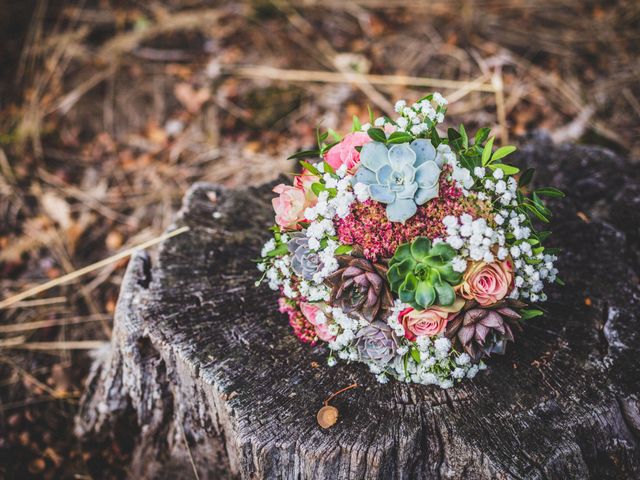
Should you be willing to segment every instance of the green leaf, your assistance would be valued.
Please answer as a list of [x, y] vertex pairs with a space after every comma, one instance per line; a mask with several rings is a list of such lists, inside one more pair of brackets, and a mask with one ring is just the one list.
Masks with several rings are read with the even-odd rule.
[[449, 128], [447, 132], [448, 135], [449, 145], [454, 151], [459, 152], [462, 148], [463, 142], [463, 138], [461, 134], [453, 128]]
[[504, 146], [495, 151], [492, 156], [492, 161], [496, 161], [509, 155], [515, 151], [517, 147], [513, 146]]
[[411, 245], [411, 252], [412, 256], [416, 259], [423, 259], [429, 256], [429, 253], [431, 248], [431, 244], [430, 240], [426, 237], [419, 237], [413, 241]]
[[529, 168], [523, 172], [518, 181], [518, 187], [522, 188], [529, 184], [533, 178], [535, 172], [535, 168]]
[[307, 150], [303, 151], [300, 151], [296, 153], [295, 153], [287, 158], [289, 160], [294, 160], [306, 158], [311, 158], [320, 156], [320, 152], [317, 150]]
[[375, 141], [383, 143], [387, 143], [387, 139], [385, 134], [383, 130], [379, 128], [370, 128], [367, 132], [370, 138], [371, 138]]
[[288, 253], [288, 246], [285, 244], [280, 244], [279, 246], [267, 253], [267, 257], [273, 257], [280, 256], [284, 255]]
[[356, 115], [353, 115], [352, 132], [360, 131], [361, 129], [361, 123], [359, 119]]
[[557, 198], [561, 198], [565, 197], [565, 194], [560, 190], [556, 188], [552, 187], [545, 187], [534, 190], [536, 191], [534, 192], [538, 195]]
[[525, 203], [521, 205], [536, 217], [542, 221], [548, 224], [549, 220], [549, 219], [535, 207], [535, 204], [531, 203]]
[[433, 286], [427, 282], [423, 281], [418, 283], [415, 292], [415, 302], [423, 308], [426, 308], [430, 306], [435, 302], [436, 292]]
[[342, 136], [338, 133], [332, 129], [328, 129], [328, 133], [333, 137], [336, 142], [340, 142], [342, 140]]
[[540, 242], [544, 242], [552, 233], [551, 231], [542, 231], [537, 233], [537, 237]]
[[506, 175], [513, 175], [518, 173], [519, 169], [516, 167], [510, 165], [499, 163], [497, 164], [490, 164], [489, 167], [494, 170], [497, 169], [501, 169], [504, 173]]
[[524, 309], [526, 310], [521, 310], [520, 315], [521, 313], [521, 320], [525, 321], [542, 315], [545, 313], [541, 310], [535, 309]]
[[447, 137], [449, 141], [449, 142], [453, 142], [456, 140], [461, 138], [461, 134], [453, 128], [451, 126], [447, 131]]
[[434, 146], [439, 146], [442, 142], [442, 140], [439, 135], [436, 129], [432, 129], [430, 134], [430, 138]]
[[533, 201], [538, 209], [546, 216], [551, 216], [551, 211], [545, 206], [543, 202], [535, 192], [532, 195], [532, 197]]
[[462, 139], [462, 145], [463, 145], [465, 149], [469, 147], [469, 141], [467, 133], [463, 124], [460, 124], [459, 129], [460, 134]]
[[479, 146], [488, 138], [490, 132], [490, 128], [484, 127], [478, 130], [475, 136], [474, 143], [474, 145]]
[[321, 134], [319, 129], [316, 130], [317, 141], [318, 147], [321, 148], [323, 143], [328, 137], [328, 132], [325, 132]]
[[331, 174], [335, 174], [336, 173], [335, 170], [328, 162], [325, 161], [323, 162], [324, 166], [324, 171]]
[[565, 286], [566, 285], [564, 281], [559, 277], [556, 277], [555, 282], [557, 284], [561, 286]]
[[421, 358], [420, 353], [418, 349], [414, 347], [413, 346], [410, 350], [411, 357], [412, 357], [415, 362], [419, 364], [421, 362]]
[[369, 123], [373, 125], [375, 120], [374, 118], [374, 114], [372, 109], [371, 109], [370, 105], [367, 105], [368, 112], [369, 116]]
[[439, 304], [443, 306], [449, 306], [453, 304], [455, 299], [455, 294], [453, 289], [450, 284], [445, 282], [435, 283], [435, 289], [437, 293]]
[[326, 189], [324, 185], [318, 182], [314, 182], [311, 186], [311, 189], [316, 196], [320, 194], [320, 192], [324, 191]]
[[322, 175], [317, 169], [316, 167], [308, 162], [304, 161], [301, 161], [300, 163], [302, 167], [309, 171], [312, 174], [316, 176], [321, 177]]
[[389, 137], [387, 141], [388, 143], [397, 144], [411, 142], [414, 138], [413, 136], [405, 132], [393, 132]]
[[351, 252], [353, 248], [351, 245], [341, 245], [336, 248], [335, 252], [335, 255], [342, 255], [351, 253]]
[[484, 166], [488, 165], [491, 158], [492, 150], [493, 145], [495, 137], [490, 137], [483, 149], [481, 160], [482, 166]]

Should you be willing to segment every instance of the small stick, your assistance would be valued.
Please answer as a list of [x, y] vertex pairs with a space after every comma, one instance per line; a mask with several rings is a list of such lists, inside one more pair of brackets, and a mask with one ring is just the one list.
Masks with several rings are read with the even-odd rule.
[[327, 71], [297, 70], [280, 69], [266, 66], [238, 66], [225, 68], [227, 74], [251, 78], [265, 78], [273, 80], [279, 80], [297, 82], [342, 83], [386, 85], [444, 88], [442, 89], [466, 89], [483, 92], [496, 93], [496, 89], [493, 85], [486, 83], [478, 83], [477, 80], [467, 82], [463, 81], [398, 75], [356, 74], [345, 77], [344, 73], [331, 72]]
[[173, 231], [137, 245], [107, 258], [42, 284], [24, 291], [8, 298], [0, 302], [0, 309], [4, 309], [22, 300], [57, 286], [67, 283], [84, 275], [127, 257], [139, 250], [144, 249], [181, 234], [189, 230], [189, 227], [184, 226]]
[[70, 341], [48, 342], [32, 342], [9, 344], [2, 345], [3, 348], [8, 349], [39, 350], [44, 351], [67, 350], [91, 350], [101, 348], [109, 343], [105, 341], [87, 340], [85, 341]]
[[32, 307], [45, 306], [55, 304], [64, 303], [67, 301], [67, 297], [63, 296], [58, 296], [56, 297], [51, 297], [47, 298], [30, 300], [26, 301], [19, 302], [13, 307], [16, 308], [20, 307], [23, 308]]
[[324, 400], [323, 405], [327, 406], [329, 402], [339, 394], [351, 389], [355, 388], [359, 386], [356, 382], [353, 384], [348, 386], [331, 394], [328, 398]]
[[[35, 330], [57, 326], [68, 325], [72, 325], [91, 322], [107, 320], [113, 317], [113, 315], [107, 314], [92, 314], [94, 315], [67, 318], [40, 320], [32, 321], [33, 322], [16, 323], [5, 325], [0, 325], [0, 334], [14, 333]], [[20, 302], [18, 305], [22, 306]]]

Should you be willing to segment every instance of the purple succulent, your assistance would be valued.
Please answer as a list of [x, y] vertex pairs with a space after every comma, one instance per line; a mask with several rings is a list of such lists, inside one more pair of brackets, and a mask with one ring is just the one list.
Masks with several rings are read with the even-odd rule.
[[289, 250], [293, 255], [291, 266], [295, 273], [299, 275], [306, 280], [312, 280], [314, 274], [322, 269], [323, 265], [319, 255], [315, 252], [312, 252], [309, 247], [309, 239], [303, 234], [297, 233], [289, 241], [287, 245]]
[[394, 358], [397, 347], [397, 339], [392, 329], [387, 324], [377, 321], [361, 329], [356, 334], [356, 345], [361, 358], [366, 361], [368, 360], [384, 364], [388, 363]]
[[469, 354], [474, 362], [478, 362], [481, 358], [495, 354], [505, 354], [507, 341], [514, 341], [512, 329], [508, 322], [518, 320], [521, 316], [514, 310], [505, 305], [495, 308], [472, 308], [461, 313], [447, 325], [446, 335], [450, 338], [457, 337], [465, 351]]

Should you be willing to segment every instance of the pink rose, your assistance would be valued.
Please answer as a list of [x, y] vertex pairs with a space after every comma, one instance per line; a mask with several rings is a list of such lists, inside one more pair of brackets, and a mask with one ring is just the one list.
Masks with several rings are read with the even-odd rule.
[[469, 267], [465, 273], [461, 284], [456, 287], [456, 291], [465, 299], [477, 301], [482, 306], [489, 306], [503, 299], [510, 292], [513, 279], [513, 268], [509, 260], [505, 261], [489, 263], [481, 262], [476, 262]]
[[[324, 304], [316, 304], [304, 302], [300, 302], [300, 310], [310, 324], [311, 323], [315, 328], [316, 334], [318, 338], [324, 341], [329, 342], [334, 340], [336, 337], [329, 332], [329, 326], [324, 315], [324, 312], [321, 307]], [[318, 322], [319, 319], [321, 323]]]
[[304, 219], [304, 210], [309, 206], [303, 189], [285, 185], [286, 184], [279, 184], [272, 191], [280, 195], [272, 200], [272, 204], [276, 215], [275, 219], [277, 224], [283, 228], [292, 229], [299, 229], [298, 222]]
[[372, 141], [368, 134], [363, 132], [354, 132], [344, 136], [341, 142], [333, 146], [325, 155], [325, 159], [330, 166], [337, 170], [344, 164], [348, 167], [346, 168], [351, 171], [360, 161], [360, 154], [355, 147], [362, 146]]
[[456, 298], [452, 306], [433, 306], [425, 310], [420, 311], [409, 307], [400, 312], [399, 316], [399, 320], [405, 331], [405, 338], [411, 341], [415, 340], [417, 336], [434, 336], [443, 332], [448, 322], [461, 310], [465, 302], [462, 298]]
[[316, 325], [315, 330], [316, 334], [320, 340], [327, 342], [331, 342], [335, 340], [335, 335], [332, 335], [329, 330], [329, 326], [325, 323], [325, 324]]

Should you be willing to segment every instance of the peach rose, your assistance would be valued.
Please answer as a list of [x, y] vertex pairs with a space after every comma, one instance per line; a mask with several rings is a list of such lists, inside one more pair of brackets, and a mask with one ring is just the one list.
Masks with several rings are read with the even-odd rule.
[[307, 207], [313, 207], [317, 202], [317, 195], [313, 192], [312, 188], [312, 184], [318, 181], [318, 177], [317, 177], [306, 170], [303, 170], [302, 174], [296, 176], [294, 180], [294, 187], [302, 189], [305, 193], [305, 201]]
[[411, 341], [415, 340], [417, 336], [434, 336], [443, 332], [447, 324], [463, 307], [465, 303], [464, 299], [458, 297], [451, 306], [433, 306], [425, 310], [420, 311], [409, 307], [400, 312], [399, 319], [405, 331], [405, 337]]
[[280, 195], [272, 200], [272, 204], [276, 215], [275, 219], [277, 224], [283, 228], [294, 229], [299, 229], [298, 222], [304, 219], [304, 210], [309, 206], [303, 189], [283, 184], [279, 184], [272, 191]]
[[361, 132], [354, 132], [344, 136], [341, 142], [333, 146], [325, 155], [325, 159], [330, 166], [337, 170], [344, 164], [346, 164], [348, 170], [352, 170], [360, 161], [360, 154], [355, 147], [362, 146], [372, 140], [367, 133]]
[[513, 269], [510, 261], [506, 261], [489, 263], [481, 262], [476, 262], [469, 267], [463, 276], [462, 283], [455, 288], [457, 292], [465, 299], [477, 301], [482, 306], [489, 306], [503, 299], [510, 292], [513, 279]]
[[335, 336], [330, 333], [328, 324], [322, 308], [325, 304], [316, 304], [304, 302], [300, 302], [300, 310], [309, 323], [314, 325], [316, 334], [318, 338], [324, 341], [329, 342], [334, 340]]

